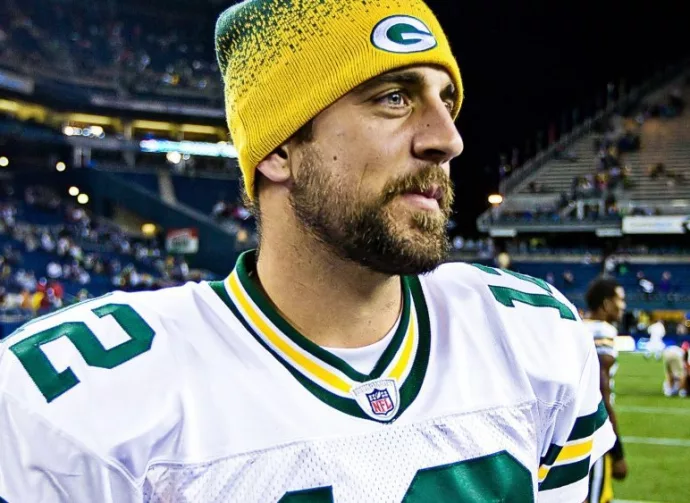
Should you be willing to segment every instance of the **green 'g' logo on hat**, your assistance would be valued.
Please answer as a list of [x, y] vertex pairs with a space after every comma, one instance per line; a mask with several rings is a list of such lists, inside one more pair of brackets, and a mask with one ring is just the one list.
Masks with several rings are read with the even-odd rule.
[[373, 45], [382, 50], [395, 53], [408, 53], [423, 52], [434, 48], [438, 44], [433, 34], [423, 22], [416, 18], [409, 16], [392, 16], [385, 19], [378, 23], [372, 32], [371, 39]]

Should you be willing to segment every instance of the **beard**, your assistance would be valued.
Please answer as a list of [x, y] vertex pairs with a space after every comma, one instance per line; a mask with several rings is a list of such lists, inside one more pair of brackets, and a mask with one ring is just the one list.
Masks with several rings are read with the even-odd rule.
[[[296, 217], [303, 228], [339, 258], [357, 263], [375, 272], [390, 275], [416, 275], [431, 272], [448, 259], [450, 244], [446, 231], [453, 200], [453, 187], [451, 181], [439, 166], [429, 166], [417, 172], [389, 181], [379, 195], [366, 200], [357, 198], [357, 192], [342, 184], [337, 178], [322, 168], [321, 159], [315, 149], [307, 147], [299, 171], [295, 177], [290, 196], [290, 203]], [[438, 185], [444, 193], [439, 203], [440, 212], [407, 209], [401, 219], [401, 208], [394, 212], [393, 201], [404, 193], [423, 192], [433, 184]]]

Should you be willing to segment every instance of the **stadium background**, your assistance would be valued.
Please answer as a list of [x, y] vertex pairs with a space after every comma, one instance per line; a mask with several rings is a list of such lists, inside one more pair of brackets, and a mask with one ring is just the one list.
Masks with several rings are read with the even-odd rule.
[[[152, 1], [2, 0], [0, 10], [0, 339], [32, 317], [114, 289], [150, 289], [223, 276], [231, 269], [237, 254], [256, 245], [252, 219], [240, 204], [237, 162], [225, 128], [221, 82], [213, 52], [213, 27], [216, 16], [232, 1]], [[556, 2], [431, 2], [449, 35], [463, 71], [467, 99], [457, 124], [465, 140], [465, 153], [452, 165], [458, 198], [450, 231], [454, 246], [453, 259], [495, 265], [543, 278], [558, 287], [581, 309], [587, 283], [602, 271], [616, 276], [627, 289], [629, 307], [620, 331], [633, 339], [631, 349], [644, 350], [649, 323], [661, 318], [666, 326], [668, 345], [690, 340], [690, 111], [690, 68], [684, 19], [672, 2], [562, 5]], [[690, 404], [661, 396], [661, 364], [632, 352], [622, 357], [617, 386], [617, 401], [630, 464], [630, 479], [615, 488], [621, 501], [687, 502], [687, 465], [690, 460]]]

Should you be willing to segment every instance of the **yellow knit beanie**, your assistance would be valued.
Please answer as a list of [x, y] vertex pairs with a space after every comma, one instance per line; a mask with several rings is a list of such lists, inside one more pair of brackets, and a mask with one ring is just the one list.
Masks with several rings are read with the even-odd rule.
[[440, 65], [448, 71], [458, 91], [459, 98], [453, 109], [453, 116], [457, 117], [463, 96], [460, 72], [445, 35], [437, 19], [422, 0], [247, 0], [226, 10], [218, 19], [215, 34], [217, 56], [225, 85], [225, 96], [228, 126], [236, 148], [247, 194], [252, 200], [255, 169], [262, 160], [291, 137], [305, 124], [352, 89], [377, 76], [395, 69], [420, 64]]

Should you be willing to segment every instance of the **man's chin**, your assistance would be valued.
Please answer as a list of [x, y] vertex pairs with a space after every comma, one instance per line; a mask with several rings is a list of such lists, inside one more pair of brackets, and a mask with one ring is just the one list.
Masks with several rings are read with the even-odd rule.
[[449, 246], [445, 235], [441, 236], [431, 234], [415, 228], [411, 228], [402, 233], [398, 233], [394, 240], [397, 246], [391, 248], [384, 254], [369, 264], [372, 269], [382, 273], [400, 275], [417, 275], [431, 272], [448, 260], [448, 254]]
[[414, 235], [414, 239], [418, 239], [422, 236], [430, 236], [441, 232], [445, 232], [448, 220], [445, 213], [439, 209], [426, 209], [401, 205], [394, 205], [388, 213], [388, 218], [391, 227], [395, 229], [398, 234], [403, 233], [410, 233], [410, 235]]

